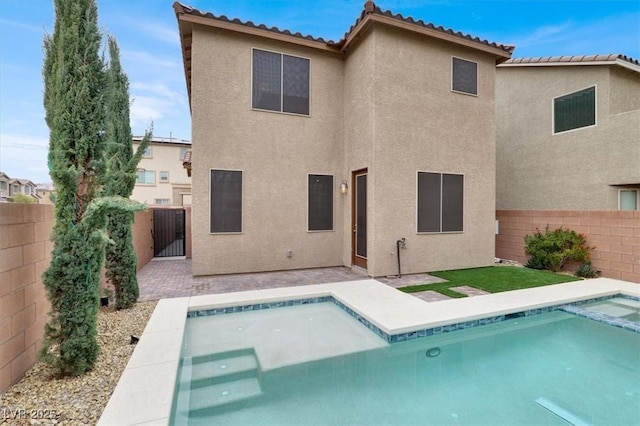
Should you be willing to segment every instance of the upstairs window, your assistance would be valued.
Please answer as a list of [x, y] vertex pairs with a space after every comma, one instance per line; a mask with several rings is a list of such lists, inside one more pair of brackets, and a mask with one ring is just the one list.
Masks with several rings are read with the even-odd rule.
[[308, 177], [308, 231], [333, 231], [333, 215], [334, 185], [334, 179], [332, 175], [322, 175], [310, 174]]
[[417, 193], [417, 232], [422, 233], [463, 232], [464, 176], [457, 174], [418, 172]]
[[180, 161], [183, 161], [185, 157], [187, 150], [187, 148], [180, 148]]
[[594, 86], [583, 90], [559, 97], [554, 99], [553, 108], [553, 113], [554, 133], [558, 133], [571, 130], [596, 125], [596, 88]]
[[142, 155], [143, 158], [152, 158], [152, 149], [149, 145], [148, 147], [146, 147]]
[[159, 174], [159, 178], [160, 182], [166, 183], [169, 182], [169, 172], [167, 171], [160, 171]]
[[305, 115], [309, 115], [309, 93], [310, 63], [309, 59], [256, 49], [253, 49], [252, 65], [253, 69], [252, 78], [252, 108], [256, 109]]
[[478, 86], [477, 63], [470, 61], [454, 57], [452, 57], [452, 91], [462, 93], [473, 95], [478, 95]]
[[243, 172], [235, 170], [220, 170], [212, 169], [210, 177], [210, 233], [238, 233], [242, 232], [242, 203], [243, 181]]
[[154, 185], [155, 183], [155, 171], [144, 170], [140, 170], [138, 171], [137, 172], [137, 179], [136, 183], [139, 184]]

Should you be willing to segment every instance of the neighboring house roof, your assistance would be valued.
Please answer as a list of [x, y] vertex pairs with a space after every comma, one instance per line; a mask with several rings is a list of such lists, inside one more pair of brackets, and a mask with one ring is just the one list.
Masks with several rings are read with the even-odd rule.
[[[155, 144], [168, 144], [191, 145], [191, 141], [180, 139], [169, 137], [153, 137], [150, 143]], [[133, 143], [140, 143], [144, 137], [142, 136], [133, 136]]]
[[29, 185], [35, 187], [37, 186], [31, 181], [27, 179], [16, 178], [14, 179], [9, 180], [9, 184]]
[[173, 4], [180, 29], [180, 34], [188, 94], [191, 99], [191, 51], [192, 33], [191, 24], [199, 24], [288, 42], [339, 54], [344, 54], [353, 43], [363, 35], [365, 30], [375, 23], [394, 27], [483, 51], [495, 56], [498, 63], [510, 58], [515, 46], [496, 43], [429, 23], [389, 11], [380, 9], [373, 1], [369, 0], [364, 5], [363, 11], [339, 42], [327, 41], [322, 38], [294, 33], [290, 31], [238, 19], [231, 19], [223, 15], [217, 16], [210, 12], [205, 12], [178, 2]]
[[183, 159], [183, 167], [186, 169], [188, 177], [191, 177], [191, 160], [192, 152], [191, 150], [187, 150]]
[[601, 55], [586, 55], [564, 56], [543, 57], [517, 58], [510, 59], [498, 65], [500, 67], [546, 66], [569, 66], [610, 65], [614, 65], [623, 67], [640, 73], [640, 61], [621, 54], [605, 54]]

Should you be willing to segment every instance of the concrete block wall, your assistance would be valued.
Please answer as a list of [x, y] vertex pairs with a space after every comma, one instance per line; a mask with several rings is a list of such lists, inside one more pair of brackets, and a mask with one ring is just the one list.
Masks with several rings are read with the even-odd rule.
[[[36, 363], [38, 352], [41, 348], [47, 314], [50, 308], [41, 276], [49, 266], [53, 244], [49, 239], [54, 223], [54, 206], [50, 204], [34, 204], [0, 203], [0, 394], [22, 378], [26, 371]], [[138, 271], [153, 258], [152, 218], [153, 212], [148, 210], [136, 213], [133, 229], [134, 248], [138, 257]]]
[[25, 372], [35, 364], [38, 352], [41, 347], [45, 322], [50, 305], [47, 299], [41, 276], [49, 265], [53, 244], [49, 239], [54, 220], [53, 215], [53, 205], [35, 204], [0, 203], [0, 394], [21, 378]]
[[152, 232], [153, 224], [153, 211], [151, 209], [144, 211], [140, 211], [136, 213], [132, 229], [133, 237], [133, 244], [137, 259], [137, 269], [138, 271], [148, 263], [154, 257], [153, 242], [153, 236]]
[[534, 233], [537, 227], [543, 233], [547, 224], [551, 230], [561, 226], [586, 235], [588, 244], [596, 247], [592, 254], [592, 264], [595, 269], [601, 271], [601, 276], [640, 283], [640, 211], [563, 211], [541, 210], [498, 210], [495, 217], [499, 222], [499, 232], [496, 236], [496, 257], [513, 260], [525, 263], [529, 257], [525, 255], [524, 239], [525, 235]]

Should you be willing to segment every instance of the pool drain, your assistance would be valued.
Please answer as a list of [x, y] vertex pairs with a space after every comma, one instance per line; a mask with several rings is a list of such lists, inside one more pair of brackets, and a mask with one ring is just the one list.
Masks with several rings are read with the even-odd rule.
[[437, 356], [441, 354], [441, 349], [438, 347], [433, 347], [435, 348], [431, 348], [426, 351], [426, 356], [430, 358], [438, 357]]

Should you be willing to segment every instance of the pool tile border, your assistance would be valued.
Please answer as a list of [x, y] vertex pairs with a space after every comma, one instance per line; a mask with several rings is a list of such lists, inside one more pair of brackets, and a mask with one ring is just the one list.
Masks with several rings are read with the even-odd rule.
[[236, 313], [310, 304], [332, 302], [386, 342], [391, 344], [420, 338], [433, 336], [464, 329], [497, 323], [510, 319], [534, 316], [559, 310], [635, 332], [640, 334], [640, 324], [581, 308], [579, 306], [584, 304], [597, 302], [619, 297], [640, 301], [639, 297], [619, 293], [612, 295], [598, 297], [566, 304], [558, 305], [499, 315], [408, 332], [390, 335], [353, 309], [332, 296], [325, 296], [256, 304], [243, 305], [191, 311], [187, 311], [187, 318], [221, 315]]

